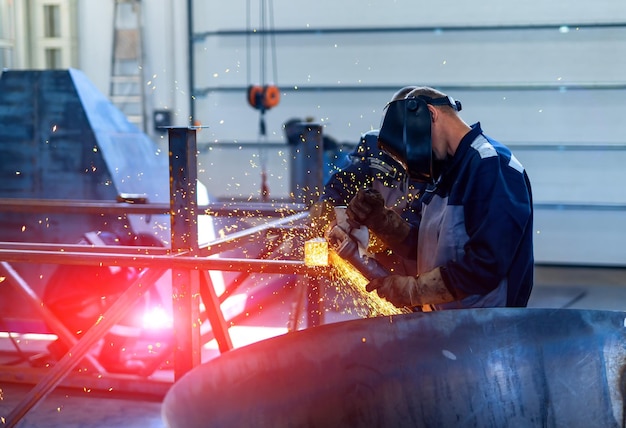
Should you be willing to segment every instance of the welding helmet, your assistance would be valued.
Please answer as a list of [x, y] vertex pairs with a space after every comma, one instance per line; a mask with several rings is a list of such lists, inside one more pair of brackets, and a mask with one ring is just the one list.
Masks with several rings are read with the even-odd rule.
[[433, 180], [432, 162], [431, 117], [426, 102], [420, 98], [409, 98], [390, 102], [387, 106], [378, 138], [378, 146], [403, 165], [412, 179], [424, 182], [429, 182]]
[[390, 102], [387, 107], [380, 130], [378, 140], [378, 146], [404, 165], [411, 179], [422, 182], [433, 182], [439, 174], [438, 167], [439, 163], [434, 159], [431, 136], [431, 116], [427, 104], [436, 105], [446, 105], [457, 111], [461, 111], [461, 103], [449, 97], [432, 98], [424, 95], [420, 95]]

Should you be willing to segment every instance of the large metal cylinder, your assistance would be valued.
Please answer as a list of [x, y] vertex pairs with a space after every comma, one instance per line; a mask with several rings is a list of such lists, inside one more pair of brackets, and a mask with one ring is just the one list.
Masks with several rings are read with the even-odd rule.
[[312, 328], [256, 343], [227, 353], [194, 369], [172, 386], [163, 403], [163, 418], [170, 427], [369, 427], [624, 427], [624, 397], [626, 386], [626, 313], [605, 311], [501, 308], [456, 310], [354, 320]]

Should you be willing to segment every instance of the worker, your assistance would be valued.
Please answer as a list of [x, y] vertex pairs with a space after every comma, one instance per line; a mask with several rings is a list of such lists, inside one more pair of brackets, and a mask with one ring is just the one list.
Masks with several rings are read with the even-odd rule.
[[[379, 130], [372, 130], [362, 135], [359, 143], [348, 156], [345, 165], [331, 175], [325, 183], [322, 194], [319, 199], [310, 209], [311, 226], [314, 235], [323, 237], [335, 220], [334, 207], [347, 205], [359, 189], [369, 188], [376, 189], [383, 196], [386, 206], [391, 207], [410, 222], [416, 211], [410, 207], [417, 199], [424, 186], [409, 179], [403, 166], [389, 155], [378, 148], [378, 136]], [[392, 251], [385, 247], [377, 244], [374, 238], [370, 249], [377, 260], [390, 271], [400, 273], [416, 272], [415, 257], [400, 257]], [[416, 86], [406, 86], [397, 91], [392, 97], [392, 101], [404, 98]]]
[[398, 307], [410, 307], [423, 310], [481, 307], [526, 307], [532, 289], [534, 263], [532, 234], [533, 214], [531, 184], [524, 168], [507, 147], [484, 134], [479, 123], [470, 126], [460, 117], [461, 103], [434, 88], [420, 87], [410, 92], [405, 99], [392, 102], [388, 105], [379, 135], [379, 146], [405, 165], [411, 178], [427, 182], [417, 222], [408, 223], [385, 205], [383, 196], [374, 190], [360, 190], [348, 205], [346, 214], [352, 221], [366, 226], [393, 249], [406, 240], [417, 241], [417, 275], [391, 275], [370, 281], [366, 287], [368, 291], [376, 290], [379, 295]]

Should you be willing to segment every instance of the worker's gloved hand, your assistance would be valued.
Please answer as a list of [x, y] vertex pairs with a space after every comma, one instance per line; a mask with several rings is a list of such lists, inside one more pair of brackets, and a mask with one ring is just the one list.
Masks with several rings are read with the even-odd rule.
[[[457, 299], [449, 290], [446, 286], [441, 275], [441, 269], [438, 267], [417, 277], [411, 276], [392, 275], [381, 278], [376, 278], [366, 285], [366, 290], [369, 292], [376, 290], [378, 295], [382, 298], [384, 298], [397, 307], [414, 306], [421, 306], [429, 304], [440, 304], [450, 302]], [[464, 297], [459, 295], [460, 298]]]
[[410, 225], [397, 213], [391, 209], [385, 207], [384, 199], [380, 192], [374, 189], [360, 189], [347, 206], [346, 214], [349, 220], [360, 225], [364, 225], [384, 242], [388, 246], [393, 249], [402, 243], [409, 234], [410, 230]]
[[358, 225], [364, 225], [371, 229], [371, 225], [373, 225], [385, 215], [385, 204], [384, 199], [381, 193], [374, 189], [368, 188], [366, 189], [360, 189], [348, 204], [346, 214], [349, 220]]
[[391, 275], [386, 277], [374, 279], [366, 285], [366, 290], [370, 292], [375, 290], [380, 297], [385, 299], [398, 308], [416, 306], [421, 305], [418, 293], [418, 277], [411, 276]]

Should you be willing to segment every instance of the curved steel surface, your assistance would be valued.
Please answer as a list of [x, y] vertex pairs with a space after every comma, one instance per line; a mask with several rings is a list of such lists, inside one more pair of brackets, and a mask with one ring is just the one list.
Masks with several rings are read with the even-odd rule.
[[171, 387], [163, 401], [162, 417], [169, 427], [384, 427], [420, 426], [431, 427], [624, 427], [624, 397], [626, 386], [626, 312], [557, 309], [498, 308], [416, 313], [347, 321], [290, 333], [231, 351], [190, 371]]

